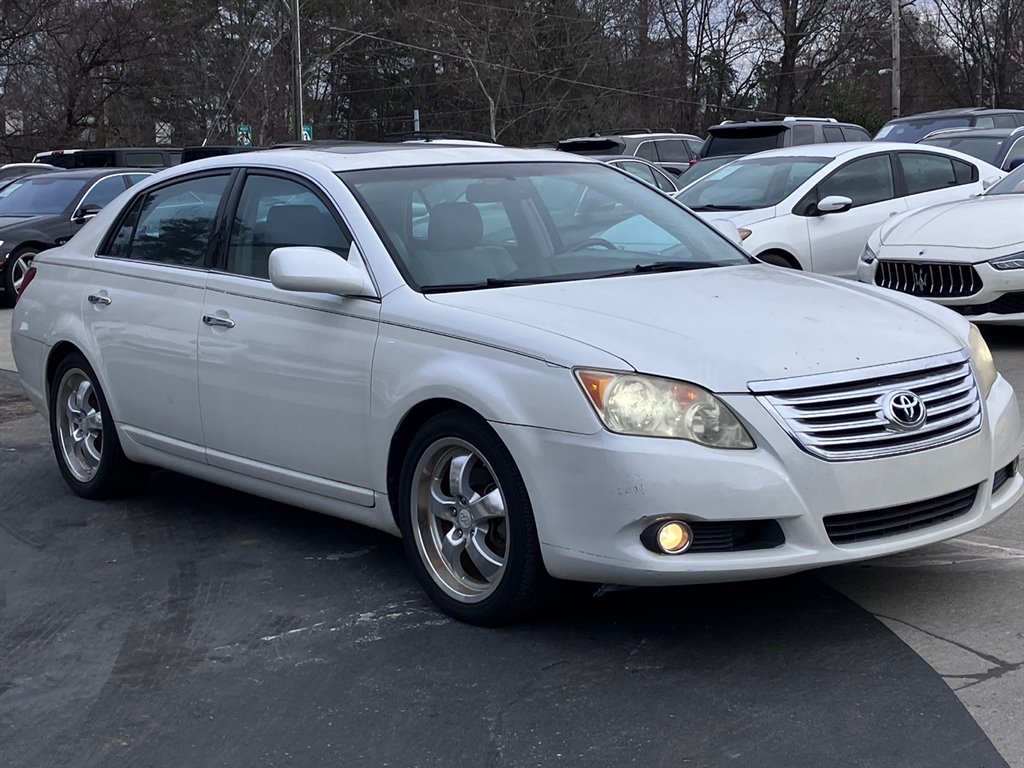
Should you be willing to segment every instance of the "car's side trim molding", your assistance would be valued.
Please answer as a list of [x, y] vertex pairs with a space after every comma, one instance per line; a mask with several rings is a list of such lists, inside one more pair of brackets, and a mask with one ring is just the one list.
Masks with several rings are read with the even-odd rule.
[[[122, 434], [128, 436], [131, 440], [140, 445], [194, 461], [205, 462], [205, 449], [201, 446], [130, 425], [121, 423], [119, 427]], [[126, 451], [132, 459], [130, 448]]]

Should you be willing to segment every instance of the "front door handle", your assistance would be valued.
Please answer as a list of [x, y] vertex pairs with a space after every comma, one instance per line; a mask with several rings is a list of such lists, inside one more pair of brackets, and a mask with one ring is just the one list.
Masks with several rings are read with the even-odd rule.
[[90, 294], [87, 298], [90, 304], [97, 305], [110, 305], [112, 301], [109, 296], [98, 294]]
[[213, 327], [227, 328], [228, 329], [235, 327], [235, 322], [229, 318], [212, 315], [204, 315], [202, 319], [204, 324]]

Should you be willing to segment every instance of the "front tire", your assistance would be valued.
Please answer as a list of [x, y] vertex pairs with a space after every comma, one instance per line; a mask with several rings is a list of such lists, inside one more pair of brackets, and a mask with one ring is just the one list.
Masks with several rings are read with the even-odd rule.
[[13, 306], [17, 300], [19, 291], [25, 276], [39, 250], [32, 247], [26, 247], [14, 251], [10, 254], [0, 277], [0, 286], [3, 290], [3, 301], [9, 306]]
[[538, 597], [548, 577], [543, 566], [533, 513], [525, 483], [505, 445], [481, 417], [453, 410], [431, 418], [414, 437], [404, 459], [399, 486], [398, 517], [406, 552], [419, 583], [439, 608], [452, 617], [468, 623], [491, 626], [515, 621], [538, 607]]
[[130, 489], [139, 475], [140, 467], [127, 459], [121, 448], [112, 416], [95, 374], [84, 357], [79, 352], [72, 352], [59, 363], [50, 384], [49, 405], [51, 439], [59, 468], [66, 483], [77, 495], [90, 499], [103, 499], [121, 495]]

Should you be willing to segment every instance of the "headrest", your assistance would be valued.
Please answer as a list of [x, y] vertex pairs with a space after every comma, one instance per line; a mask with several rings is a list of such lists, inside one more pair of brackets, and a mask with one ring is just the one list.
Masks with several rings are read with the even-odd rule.
[[478, 209], [471, 203], [450, 202], [437, 204], [430, 209], [427, 238], [428, 248], [433, 251], [449, 251], [466, 250], [479, 246], [483, 236], [483, 222]]
[[264, 233], [264, 241], [273, 245], [296, 244], [329, 248], [339, 248], [341, 237], [337, 223], [325, 212], [314, 205], [291, 205], [283, 204], [272, 206], [268, 211]]

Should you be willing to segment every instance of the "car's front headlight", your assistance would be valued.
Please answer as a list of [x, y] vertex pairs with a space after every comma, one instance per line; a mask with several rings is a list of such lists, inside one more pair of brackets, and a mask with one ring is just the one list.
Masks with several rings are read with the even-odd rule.
[[992, 267], [1000, 271], [1011, 270], [1024, 269], [1024, 252], [1021, 252], [998, 258], [988, 262]]
[[877, 253], [871, 246], [869, 241], [865, 246], [860, 258], [861, 261], [866, 264], [872, 264], [877, 258]]
[[971, 323], [968, 340], [971, 359], [983, 398], [987, 397], [996, 380], [998, 373], [990, 350], [985, 340], [976, 325]]
[[690, 383], [633, 373], [620, 373], [605, 371], [575, 370], [577, 379], [605, 427], [610, 431], [622, 434], [690, 440], [710, 447], [730, 449], [754, 449], [754, 442], [748, 432], [726, 405], [708, 391]]

